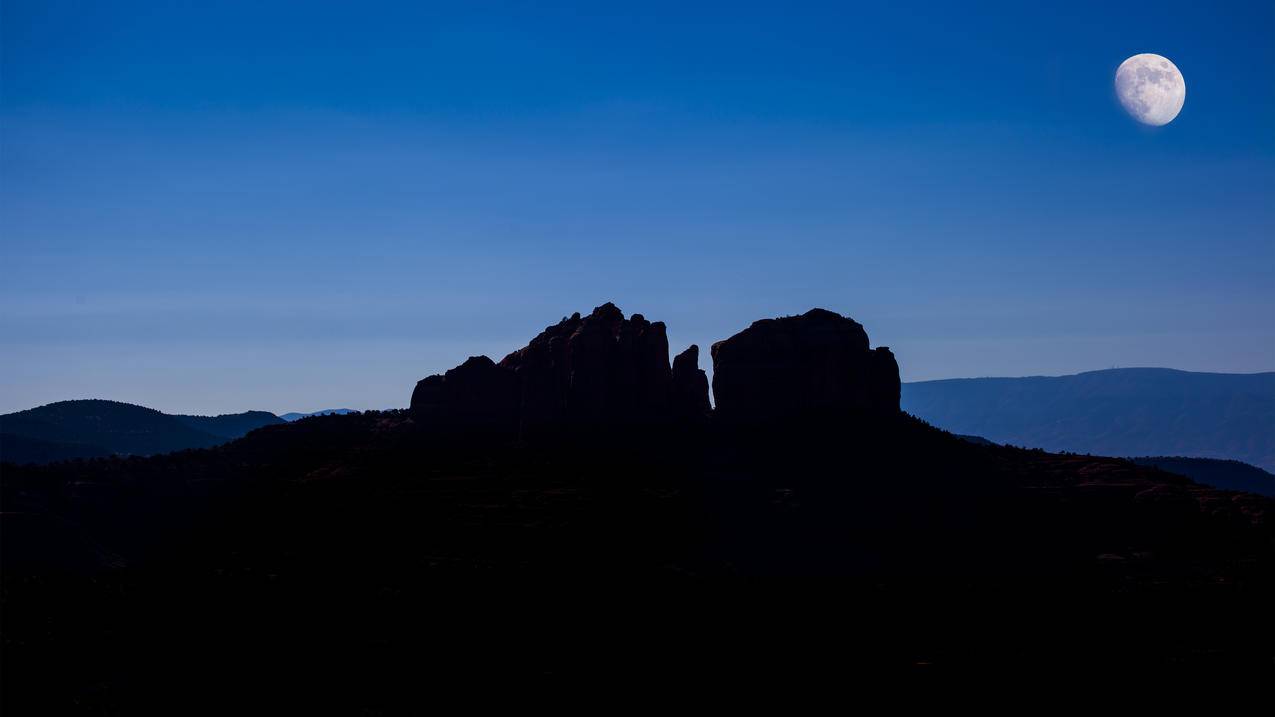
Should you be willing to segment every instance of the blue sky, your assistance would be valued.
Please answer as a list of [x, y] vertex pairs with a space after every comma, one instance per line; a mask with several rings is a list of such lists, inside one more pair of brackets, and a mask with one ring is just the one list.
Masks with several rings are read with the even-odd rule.
[[[729, 4], [385, 3], [72, 3], [5, 0], [0, 19], [0, 411], [68, 398], [105, 397], [185, 412], [403, 407], [415, 380], [480, 352], [501, 357], [565, 314], [609, 301], [668, 323], [674, 350], [727, 337], [753, 320], [824, 306], [862, 321], [875, 344], [893, 347], [906, 380], [961, 376], [1051, 374], [1137, 364], [1220, 371], [1275, 370], [1275, 4], [1259, 3], [1072, 3], [1044, 10], [1032, 3]], [[1140, 52], [1164, 53], [1182, 69], [1188, 92], [1182, 115], [1164, 128], [1143, 127], [1124, 114], [1112, 94], [1113, 71], [1124, 58]]]

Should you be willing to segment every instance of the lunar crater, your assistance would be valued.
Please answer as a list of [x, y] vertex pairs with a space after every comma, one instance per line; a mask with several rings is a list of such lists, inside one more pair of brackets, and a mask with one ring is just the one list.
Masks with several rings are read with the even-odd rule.
[[1185, 82], [1177, 67], [1165, 57], [1150, 53], [1144, 53], [1128, 58], [1117, 69], [1115, 84], [1118, 98], [1128, 113], [1138, 121], [1148, 125], [1161, 126], [1173, 120], [1179, 113], [1185, 101]]

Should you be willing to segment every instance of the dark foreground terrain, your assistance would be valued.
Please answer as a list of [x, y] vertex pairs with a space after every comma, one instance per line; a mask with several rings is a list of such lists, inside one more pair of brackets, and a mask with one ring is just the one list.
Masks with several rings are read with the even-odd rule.
[[[1185, 690], [1268, 699], [1275, 644], [1275, 562], [1270, 499], [1199, 486], [1182, 477], [1123, 461], [972, 444], [899, 412], [897, 370], [887, 349], [869, 350], [861, 326], [826, 312], [759, 324], [713, 348], [717, 409], [707, 408], [707, 383], [688, 350], [669, 365], [663, 327], [601, 307], [589, 317], [565, 319], [500, 363], [478, 358], [416, 387], [411, 411], [325, 416], [259, 429], [225, 446], [145, 458], [114, 458], [4, 469], [3, 686], [6, 712], [129, 712], [142, 705], [179, 712], [224, 707], [422, 712], [447, 693], [482, 700], [605, 687], [615, 703], [687, 687], [714, 694], [839, 692], [896, 685], [952, 685], [990, 694], [1038, 684], [1048, 699], [1107, 686], [1171, 699]], [[902, 703], [919, 693], [893, 692]]]

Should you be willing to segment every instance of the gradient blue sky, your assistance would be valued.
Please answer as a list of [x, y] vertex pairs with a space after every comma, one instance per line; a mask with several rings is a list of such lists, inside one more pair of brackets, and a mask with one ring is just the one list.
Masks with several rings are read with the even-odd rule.
[[[961, 376], [1050, 374], [1138, 364], [1223, 372], [1275, 368], [1275, 3], [1037, 3], [721, 4], [393, 3], [67, 2], [3, 0], [0, 99], [0, 411], [82, 396], [112, 398], [183, 412], [403, 407], [416, 380], [481, 352], [499, 358], [563, 315], [608, 301], [668, 323], [675, 350], [724, 338], [756, 319], [825, 306], [865, 323], [874, 344], [893, 347], [906, 380]], [[1113, 95], [1113, 71], [1125, 57], [1142, 52], [1164, 53], [1182, 69], [1189, 93], [1181, 116], [1163, 128], [1141, 127], [1123, 113]]]

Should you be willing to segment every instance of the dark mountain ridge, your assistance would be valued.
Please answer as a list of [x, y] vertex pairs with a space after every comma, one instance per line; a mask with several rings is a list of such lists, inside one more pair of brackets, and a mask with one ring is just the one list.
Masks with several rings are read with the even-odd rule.
[[976, 435], [1000, 443], [1063, 451], [1119, 456], [1168, 455], [1239, 460], [1275, 472], [1275, 372], [1248, 374], [1199, 373], [1159, 368], [1123, 368], [1054, 377], [948, 379], [904, 384], [902, 409], [936, 425], [956, 433]]
[[[1221, 459], [1166, 456], [1135, 456], [1127, 458], [1130, 462], [1144, 466], [1153, 467], [1184, 476], [1197, 483], [1225, 490], [1248, 492], [1275, 498], [1275, 475], [1249, 464], [1238, 461]], [[977, 445], [992, 446], [1001, 445], [978, 436], [956, 434], [959, 438]]]
[[128, 455], [150, 455], [188, 449], [210, 447], [235, 439], [260, 426], [282, 423], [281, 419], [267, 412], [257, 411], [216, 416], [170, 415], [150, 408], [111, 400], [87, 399], [63, 401], [0, 416], [0, 433], [5, 436], [0, 445], [0, 461], [16, 463], [37, 463], [113, 454]]
[[1154, 467], [1189, 477], [1195, 482], [1227, 490], [1250, 492], [1270, 497], [1275, 497], [1275, 475], [1256, 467], [1239, 461], [1203, 458], [1195, 458], [1175, 456], [1142, 456], [1129, 458], [1130, 461], [1139, 465]]
[[197, 430], [227, 439], [239, 438], [251, 431], [266, 425], [273, 425], [285, 422], [282, 418], [266, 411], [248, 411], [240, 413], [211, 416], [177, 414], [173, 416], [186, 425]]
[[713, 346], [715, 410], [693, 346], [670, 362], [663, 325], [604, 304], [589, 315], [566, 317], [499, 362], [480, 356], [416, 384], [409, 410], [332, 415], [267, 427], [215, 448], [154, 456], [5, 469], [3, 491], [6, 700], [127, 710], [162, 689], [184, 704], [194, 695], [274, 694], [329, 710], [376, 713], [386, 704], [444, 692], [591, 684], [623, 691], [763, 682], [834, 684], [1024, 676], [1086, 686], [1103, 677], [1145, 690], [1149, 680], [1260, 686], [1272, 658], [1272, 501], [1259, 496], [1211, 489], [1180, 476], [1118, 460], [970, 443], [899, 411], [898, 369], [887, 349], [870, 347], [861, 325], [826, 310], [759, 322]]
[[312, 412], [291, 412], [280, 414], [277, 416], [285, 422], [291, 422], [305, 418], [314, 416], [331, 415], [342, 415], [356, 412], [352, 409], [344, 408], [335, 408], [333, 409], [324, 409]]

